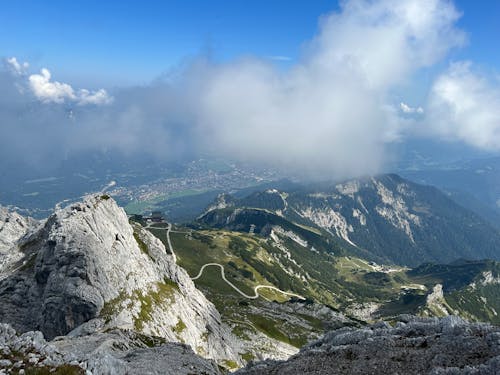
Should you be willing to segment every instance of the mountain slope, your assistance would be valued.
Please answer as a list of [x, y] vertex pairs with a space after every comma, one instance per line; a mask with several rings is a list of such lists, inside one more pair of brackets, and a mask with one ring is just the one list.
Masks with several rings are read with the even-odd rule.
[[438, 190], [432, 187], [415, 184], [396, 175], [383, 175], [376, 177], [353, 180], [340, 184], [316, 184], [290, 191], [267, 190], [239, 200], [224, 198], [228, 202], [227, 207], [264, 209], [295, 223], [317, 228], [327, 232], [342, 243], [343, 247], [360, 256], [383, 262], [414, 266], [424, 262], [447, 263], [461, 258], [474, 259], [500, 259], [500, 233], [481, 217], [458, 205]]
[[[320, 228], [314, 228], [291, 222], [275, 213], [262, 208], [239, 208], [235, 206], [210, 210], [200, 218], [201, 230], [189, 234], [190, 242], [175, 236], [179, 251], [188, 253], [180, 258], [181, 265], [190, 257], [202, 259], [206, 262], [226, 263], [226, 269], [233, 270], [231, 263], [238, 263], [236, 271], [250, 271], [256, 278], [260, 277], [279, 288], [301, 294], [315, 302], [329, 305], [363, 320], [370, 320], [393, 317], [403, 313], [430, 316], [460, 315], [469, 319], [499, 323], [500, 299], [500, 263], [493, 261], [459, 261], [449, 264], [426, 263], [414, 269], [378, 264], [350, 255], [351, 250], [340, 248], [333, 240], [333, 235]], [[252, 285], [250, 281], [233, 271], [237, 281]], [[219, 244], [218, 238], [230, 238], [228, 244]], [[196, 267], [186, 264], [187, 271], [197, 273]], [[208, 246], [197, 242], [197, 238], [204, 238]], [[224, 248], [223, 253], [218, 252], [219, 245]]]
[[124, 211], [107, 195], [89, 197], [85, 201], [58, 210], [36, 231], [21, 240], [15, 248], [24, 255], [16, 264], [17, 270], [0, 281], [0, 321], [12, 324], [15, 329], [22, 332], [37, 329], [42, 331], [47, 338], [66, 334], [83, 323], [96, 318], [103, 330], [114, 328], [130, 329], [149, 335], [160, 336], [169, 341], [183, 342], [190, 345], [197, 353], [221, 362], [228, 361], [241, 363], [238, 353], [238, 341], [221, 322], [219, 312], [194, 285], [184, 270], [176, 265], [159, 240], [138, 226], [132, 228]]

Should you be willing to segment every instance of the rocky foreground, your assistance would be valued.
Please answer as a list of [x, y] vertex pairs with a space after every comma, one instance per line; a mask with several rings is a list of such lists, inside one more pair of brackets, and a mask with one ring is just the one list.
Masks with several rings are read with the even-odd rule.
[[[486, 324], [467, 322], [457, 317], [435, 318], [419, 318], [403, 315], [393, 327], [384, 321], [362, 329], [342, 328], [328, 333], [321, 339], [306, 346], [296, 355], [285, 361], [266, 361], [253, 363], [235, 373], [244, 375], [289, 374], [474, 374], [488, 375], [500, 374], [500, 328]], [[169, 343], [162, 339], [143, 335], [136, 332], [115, 329], [107, 332], [97, 330], [91, 322], [65, 336], [56, 338], [49, 342], [45, 341], [41, 332], [29, 332], [19, 335], [8, 324], [0, 324], [0, 374], [15, 373], [28, 373], [36, 369], [58, 374], [222, 374], [226, 373], [213, 361], [204, 359], [196, 355], [188, 345]]]
[[168, 343], [159, 338], [153, 338], [130, 331], [115, 330], [87, 335], [83, 330], [55, 339], [51, 342], [47, 342], [40, 331], [31, 331], [20, 335], [10, 326], [6, 324], [0, 324], [0, 374], [50, 374], [117, 374], [163, 374], [180, 375], [195, 374], [218, 375], [222, 373], [214, 361], [204, 359], [196, 355], [189, 346], [177, 343]]
[[476, 374], [487, 375], [500, 374], [500, 327], [479, 323], [470, 323], [456, 317], [450, 316], [443, 318], [420, 318], [409, 316], [404, 316], [393, 327], [384, 321], [363, 329], [343, 328], [330, 332], [321, 339], [306, 346], [296, 355], [285, 361], [266, 361], [254, 363], [236, 373], [239, 375], [296, 374], [332, 375], [339, 374]]
[[[139, 226], [130, 224], [124, 211], [108, 195], [96, 195], [57, 211], [45, 221], [39, 222], [0, 209], [0, 374], [170, 374], [175, 375], [220, 374], [242, 366], [245, 362], [241, 356], [242, 343], [221, 320], [219, 312], [195, 286], [184, 269], [180, 268], [159, 240]], [[427, 319], [404, 316], [392, 325], [384, 322], [362, 328], [345, 327], [328, 333], [321, 339], [308, 345], [286, 361], [269, 360], [252, 363], [237, 374], [500, 374], [500, 328], [486, 324], [470, 323], [455, 317]], [[258, 357], [267, 357], [270, 353], [256, 353]]]

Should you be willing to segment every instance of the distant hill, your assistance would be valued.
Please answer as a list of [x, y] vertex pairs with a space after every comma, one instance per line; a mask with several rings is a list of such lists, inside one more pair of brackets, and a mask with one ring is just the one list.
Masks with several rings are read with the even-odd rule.
[[[436, 188], [413, 183], [393, 174], [374, 177], [351, 180], [338, 184], [317, 184], [293, 188], [289, 191], [271, 189], [253, 193], [243, 198], [219, 196], [219, 201], [213, 204], [201, 219], [205, 224], [219, 226], [223, 223], [233, 230], [249, 231], [252, 224], [258, 227], [268, 220], [278, 221], [277, 216], [295, 224], [314, 228], [330, 235], [332, 241], [356, 255], [382, 262], [413, 266], [426, 262], [447, 263], [460, 259], [500, 259], [500, 232], [483, 218], [458, 204]], [[249, 208], [265, 210], [258, 215], [250, 210], [234, 212], [236, 208]]]

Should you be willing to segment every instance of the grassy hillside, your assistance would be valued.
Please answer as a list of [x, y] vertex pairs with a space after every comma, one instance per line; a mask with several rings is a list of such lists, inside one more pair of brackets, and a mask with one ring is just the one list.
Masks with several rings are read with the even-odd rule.
[[[464, 209], [446, 205], [440, 194], [422, 187], [409, 187], [398, 177], [389, 176], [361, 188], [334, 187], [335, 192], [322, 188], [322, 192], [304, 191], [285, 193], [273, 189], [249, 195], [245, 198], [223, 197], [196, 222], [184, 227], [174, 227], [170, 234], [178, 264], [185, 268], [192, 278], [197, 276], [204, 265], [215, 262], [224, 268], [225, 277], [244, 294], [254, 296], [256, 286], [272, 286], [286, 292], [302, 296], [304, 300], [270, 289], [259, 289], [259, 297], [254, 299], [243, 296], [222, 279], [220, 267], [207, 266], [195, 283], [217, 307], [223, 319], [247, 344], [241, 354], [249, 361], [260, 351], [268, 351], [277, 341], [297, 348], [323, 334], [325, 330], [380, 319], [392, 319], [401, 314], [416, 314], [426, 316], [460, 315], [469, 319], [500, 323], [497, 313], [500, 309], [500, 265], [493, 261], [456, 261], [450, 264], [426, 263], [412, 269], [394, 264], [398, 258], [391, 255], [398, 252], [399, 256], [414, 259], [442, 259], [436, 255], [443, 251], [445, 257], [457, 258], [464, 251], [455, 249], [452, 257], [448, 249], [467, 234], [464, 225], [476, 235], [471, 237], [481, 243], [491, 229], [475, 230], [482, 222]], [[356, 221], [359, 225], [346, 233], [358, 243], [349, 243], [338, 230], [304, 214], [313, 210], [329, 213], [336, 226], [343, 218]], [[390, 208], [409, 220], [419, 213], [418, 225], [410, 226], [413, 241], [408, 245], [408, 232], [402, 231], [377, 211]], [[165, 224], [148, 229], [167, 246]], [[435, 249], [419, 247], [420, 241], [426, 242], [428, 237], [433, 237]], [[367, 243], [378, 244], [367, 248], [358, 246], [365, 232]], [[362, 221], [359, 214], [364, 206], [365, 217]], [[442, 227], [442, 220], [449, 222]]]
[[[207, 267], [200, 278], [194, 282], [216, 306], [235, 334], [251, 342], [259, 332], [274, 340], [298, 347], [319, 336], [327, 329], [364, 320], [389, 319], [403, 313], [430, 315], [458, 314], [470, 319], [498, 322], [496, 311], [500, 311], [498, 291], [499, 264], [491, 261], [459, 262], [448, 265], [426, 264], [414, 269], [380, 265], [351, 255], [339, 248], [331, 252], [330, 237], [317, 230], [300, 226], [262, 210], [257, 210], [265, 219], [255, 226], [255, 234], [236, 231], [226, 227], [209, 228], [205, 222], [204, 227], [175, 227], [170, 234], [179, 264], [194, 278], [206, 263], [219, 263], [224, 267], [226, 278], [244, 293], [253, 296], [256, 285], [269, 285], [304, 296], [307, 301], [301, 301], [272, 290], [261, 289], [259, 299], [249, 299], [240, 295], [223, 280], [218, 267]], [[249, 210], [249, 219], [232, 223], [241, 230], [249, 230], [243, 223], [254, 221], [256, 211]], [[166, 244], [166, 230], [149, 228], [151, 232]], [[437, 284], [442, 285], [443, 296], [431, 298]], [[249, 349], [246, 355], [250, 358], [255, 352]], [[340, 313], [345, 314], [349, 319], [342, 317]]]

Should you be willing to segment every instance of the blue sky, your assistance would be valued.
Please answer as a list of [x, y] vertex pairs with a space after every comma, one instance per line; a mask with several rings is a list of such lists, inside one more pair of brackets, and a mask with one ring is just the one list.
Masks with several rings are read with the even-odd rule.
[[[262, 57], [271, 56], [284, 56], [296, 59], [300, 53], [302, 44], [312, 38], [317, 31], [318, 18], [322, 15], [338, 9], [338, 2], [325, 0], [305, 1], [271, 1], [267, 0], [239, 1], [204, 1], [200, 0], [182, 1], [175, 0], [165, 1], [47, 1], [4, 1], [0, 15], [0, 51], [3, 56], [16, 56], [21, 60], [27, 60], [34, 66], [48, 66], [60, 80], [70, 81], [77, 85], [118, 85], [147, 82], [189, 56], [209, 51], [216, 60], [225, 60], [248, 54]], [[476, 63], [495, 68], [500, 66], [500, 50], [491, 43], [500, 33], [500, 1], [487, 1], [459, 0], [454, 3], [464, 14], [458, 24], [469, 33], [470, 42], [468, 46], [451, 54], [450, 59], [473, 59]]]
[[483, 0], [479, 1], [469, 0], [457, 0], [455, 3], [458, 9], [462, 11], [463, 15], [458, 24], [458, 25], [468, 32], [470, 41], [467, 48], [461, 53], [461, 57], [467, 57], [483, 64], [488, 64], [498, 68], [500, 65], [500, 50], [494, 45], [500, 36], [500, 24], [499, 20], [500, 12], [500, 2], [495, 0]]
[[205, 52], [209, 50], [216, 59], [226, 59], [247, 54], [262, 56], [280, 55], [295, 58], [300, 51], [300, 44], [313, 36], [317, 28], [318, 16], [337, 7], [333, 1], [295, 2], [270, 1], [260, 0], [250, 2], [230, 1], [196, 1], [38, 1], [9, 2], [2, 5], [0, 16], [0, 45], [3, 55], [13, 56], [30, 61], [34, 64], [48, 66], [57, 73], [59, 78], [77, 80], [95, 78], [104, 80], [108, 76], [113, 83], [144, 81], [151, 79], [186, 57]]

